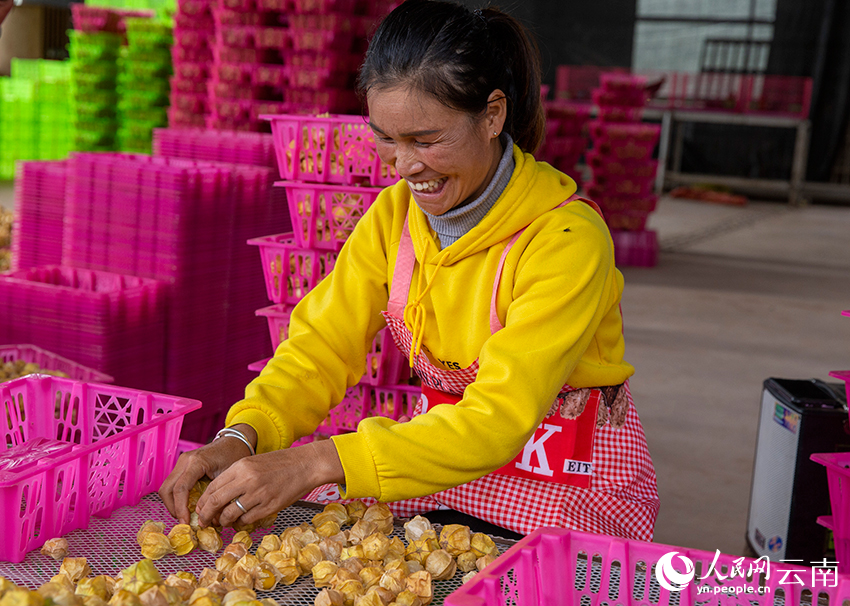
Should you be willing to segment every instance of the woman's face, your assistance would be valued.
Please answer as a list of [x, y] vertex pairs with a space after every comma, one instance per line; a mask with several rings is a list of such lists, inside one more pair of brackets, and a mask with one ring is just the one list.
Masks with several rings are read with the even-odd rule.
[[502, 91], [494, 91], [485, 114], [479, 118], [447, 107], [432, 96], [404, 86], [389, 88], [371, 89], [367, 95], [371, 127], [375, 136], [377, 151], [382, 161], [395, 168], [400, 176], [405, 179], [418, 206], [433, 215], [440, 215], [480, 195], [486, 188], [495, 172], [502, 154], [502, 149], [497, 136], [504, 124], [506, 105]]

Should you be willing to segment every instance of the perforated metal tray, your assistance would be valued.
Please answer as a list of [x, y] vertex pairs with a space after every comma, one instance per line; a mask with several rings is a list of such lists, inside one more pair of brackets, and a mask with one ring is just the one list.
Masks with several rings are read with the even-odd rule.
[[[69, 544], [69, 556], [86, 557], [94, 575], [104, 574], [114, 576], [123, 569], [142, 559], [136, 539], [137, 531], [146, 520], [164, 521], [168, 529], [175, 523], [156, 493], [143, 498], [139, 504], [118, 509], [108, 518], [92, 518], [88, 529], [75, 531], [65, 536]], [[57, 574], [61, 563], [34, 550], [20, 563], [0, 562], [0, 575], [19, 585], [35, 589]], [[310, 576], [302, 576], [291, 586], [280, 585], [273, 591], [260, 593], [257, 597], [271, 597], [282, 606], [312, 606], [318, 592]], [[217, 556], [197, 549], [185, 556], [170, 555], [154, 562], [163, 577], [181, 570], [199, 575], [204, 567], [213, 568]], [[300, 501], [280, 513], [272, 529], [258, 529], [252, 535], [256, 548], [263, 536], [272, 532], [279, 534], [289, 527], [309, 521], [323, 507], [310, 503]], [[452, 579], [433, 582], [433, 605], [441, 605], [446, 596], [460, 586], [462, 574], [458, 573]], [[514, 542], [493, 536], [503, 552]], [[222, 536], [226, 546], [235, 532], [231, 529], [224, 529]], [[398, 519], [392, 536], [404, 537], [404, 531]]]

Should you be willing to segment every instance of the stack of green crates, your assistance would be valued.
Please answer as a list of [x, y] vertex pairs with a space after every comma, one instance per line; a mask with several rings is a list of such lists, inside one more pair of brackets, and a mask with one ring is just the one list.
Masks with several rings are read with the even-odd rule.
[[119, 61], [118, 86], [118, 103], [119, 123], [118, 138], [119, 148], [123, 151], [151, 153], [153, 129], [167, 126], [170, 83], [172, 64], [170, 49], [172, 44], [172, 28], [170, 23], [150, 18], [126, 18], [125, 22], [128, 45], [121, 49]]
[[117, 149], [116, 133], [118, 128], [117, 104], [118, 60], [123, 41], [120, 35], [107, 32], [86, 32], [71, 30], [69, 34], [70, 41], [69, 48], [71, 68], [71, 94], [75, 128], [74, 149], [78, 151], [108, 151]]
[[38, 159], [38, 130], [36, 120], [36, 111], [35, 94], [37, 84], [34, 80], [11, 78], [0, 78], [0, 178], [8, 180], [15, 178], [15, 161]]
[[[60, 160], [67, 157], [73, 146], [73, 123], [70, 117], [71, 107], [70, 98], [70, 63], [66, 61], [32, 60], [38, 62], [39, 73], [36, 94], [37, 110], [39, 159], [44, 160]], [[12, 72], [14, 76], [15, 68], [13, 62]]]
[[69, 66], [67, 62], [36, 59], [26, 59], [12, 58], [11, 63], [11, 77], [0, 79], [0, 179], [13, 179], [16, 160], [53, 159], [64, 159], [70, 150], [72, 135], [72, 126], [69, 116], [68, 89]]

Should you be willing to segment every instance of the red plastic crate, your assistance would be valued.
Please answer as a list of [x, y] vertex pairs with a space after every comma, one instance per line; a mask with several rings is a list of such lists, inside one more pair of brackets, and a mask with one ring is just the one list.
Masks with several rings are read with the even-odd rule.
[[444, 606], [544, 606], [559, 605], [574, 606], [606, 603], [625, 606], [638, 606], [651, 603], [660, 606], [730, 606], [743, 603], [749, 606], [801, 605], [816, 595], [825, 604], [841, 604], [850, 597], [850, 580], [824, 563], [819, 572], [815, 568], [784, 562], [775, 562], [738, 556], [544, 526], [523, 538], [466, 583], [445, 598]]
[[95, 370], [31, 344], [21, 344], [17, 345], [0, 345], [0, 365], [18, 360], [36, 364], [42, 369], [52, 371], [58, 371], [66, 374], [69, 379], [73, 380], [100, 383], [112, 383], [114, 378], [109, 375]]
[[268, 297], [274, 303], [297, 303], [324, 278], [330, 273], [337, 258], [337, 251], [306, 249], [296, 245], [294, 235], [290, 232], [248, 240], [248, 244], [259, 246]]
[[375, 201], [382, 188], [350, 186], [290, 181], [282, 181], [274, 185], [285, 188], [296, 241], [301, 247], [332, 250], [340, 250], [359, 220]]
[[6, 421], [0, 429], [4, 450], [0, 456], [0, 514], [4, 527], [4, 539], [0, 544], [0, 560], [21, 562], [28, 552], [39, 547], [47, 540], [88, 526], [90, 515], [107, 517], [117, 508], [138, 503], [141, 497], [157, 490], [174, 465], [183, 416], [201, 407], [200, 401], [125, 388], [42, 375], [33, 375], [0, 384], [0, 401]]
[[339, 184], [352, 184], [368, 180], [373, 186], [384, 187], [394, 183], [399, 179], [394, 169], [381, 162], [377, 154], [372, 131], [361, 115], [332, 115], [325, 117], [279, 114], [260, 116], [270, 122], [280, 174], [287, 181], [306, 181]]

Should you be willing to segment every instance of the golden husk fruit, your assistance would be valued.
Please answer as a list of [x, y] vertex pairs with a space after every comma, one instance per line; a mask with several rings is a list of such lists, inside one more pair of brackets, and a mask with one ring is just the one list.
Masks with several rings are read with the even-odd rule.
[[42, 606], [45, 602], [44, 598], [39, 593], [23, 588], [16, 588], [8, 589], [0, 598], [0, 606]]
[[445, 550], [440, 549], [431, 553], [426, 560], [425, 564], [425, 568], [431, 575], [433, 580], [445, 580], [453, 577], [457, 569], [457, 564], [452, 555]]
[[187, 601], [191, 596], [193, 592], [197, 587], [197, 582], [193, 582], [180, 577], [175, 574], [171, 574], [165, 579], [164, 584], [173, 587], [178, 591], [182, 601]]
[[351, 544], [359, 544], [364, 539], [379, 530], [377, 522], [370, 520], [360, 519], [350, 528], [348, 539]]
[[239, 531], [233, 536], [232, 543], [241, 543], [245, 545], [248, 550], [253, 546], [253, 541], [251, 538], [249, 533], [245, 531]]
[[234, 567], [239, 560], [235, 555], [225, 553], [217, 558], [215, 561], [215, 568], [219, 571], [226, 574]]
[[393, 526], [394, 518], [392, 513], [388, 506], [384, 503], [375, 503], [367, 508], [362, 519], [373, 521], [378, 525], [378, 530], [387, 534], [391, 534], [393, 530]]
[[149, 532], [153, 532], [161, 534], [165, 534], [165, 526], [164, 522], [148, 520], [141, 527], [137, 533], [137, 542], [141, 547], [144, 535]]
[[314, 601], [314, 606], [344, 606], [344, 599], [342, 593], [334, 589], [328, 588], [324, 588], [319, 592]]
[[362, 596], [365, 592], [362, 583], [359, 581], [352, 580], [344, 582], [337, 587], [335, 587], [343, 596], [343, 602], [345, 606], [352, 606], [358, 597]]
[[255, 554], [261, 561], [267, 553], [280, 550], [281, 546], [281, 540], [277, 534], [268, 534], [263, 536]]
[[414, 593], [408, 590], [404, 590], [396, 596], [395, 601], [396, 606], [422, 606], [422, 602], [420, 598]]
[[476, 564], [477, 557], [473, 550], [458, 555], [456, 559], [457, 567], [461, 572], [466, 573], [477, 569]]
[[390, 540], [386, 535], [380, 532], [375, 532], [362, 540], [360, 545], [363, 549], [364, 557], [369, 560], [383, 560], [389, 550]]
[[432, 581], [431, 575], [426, 569], [412, 574], [406, 579], [406, 589], [419, 597], [424, 606], [430, 603], [433, 598]]
[[324, 522], [316, 528], [316, 532], [319, 536], [323, 538], [327, 538], [336, 535], [340, 532], [340, 526], [335, 519], [331, 519]]
[[257, 596], [256, 592], [252, 589], [246, 588], [238, 588], [230, 591], [225, 595], [222, 601], [222, 606], [230, 606], [238, 602], [256, 600]]
[[322, 561], [323, 557], [322, 552], [318, 544], [315, 543], [311, 543], [302, 548], [297, 556], [297, 560], [303, 575], [311, 574], [312, 568], [317, 564]]
[[171, 542], [166, 535], [156, 532], [147, 532], [142, 535], [141, 552], [142, 556], [150, 560], [158, 560], [166, 555], [175, 552]]
[[187, 555], [197, 547], [198, 543], [194, 532], [188, 524], [177, 524], [171, 529], [167, 535], [175, 554], [179, 556]]
[[125, 589], [119, 589], [108, 602], [108, 606], [142, 606], [141, 602], [138, 595]]
[[41, 549], [42, 554], [52, 558], [57, 561], [63, 559], [67, 556], [69, 548], [68, 541], [62, 537], [50, 539], [44, 543]]
[[199, 528], [196, 532], [196, 536], [199, 548], [204, 551], [214, 554], [223, 548], [223, 541], [217, 530], [213, 527], [206, 527], [204, 528]]
[[342, 548], [340, 555], [340, 560], [344, 561], [350, 558], [357, 558], [361, 560], [367, 560], [363, 549], [361, 545], [357, 544]]
[[82, 578], [92, 574], [91, 568], [89, 566], [85, 557], [65, 557], [63, 560], [58, 573], [65, 574], [70, 578], [72, 582], [76, 583]]
[[268, 562], [262, 561], [253, 569], [252, 573], [254, 580], [254, 588], [258, 591], [271, 591], [275, 588], [282, 578], [282, 573], [274, 566]]
[[468, 526], [456, 524], [450, 524], [443, 527], [440, 533], [439, 543], [441, 547], [451, 555], [456, 556], [471, 549], [471, 532]]
[[461, 584], [464, 584], [468, 582], [473, 579], [478, 572], [477, 570], [472, 570], [463, 575], [462, 579], [461, 580]]
[[380, 567], [368, 566], [363, 568], [357, 573], [365, 589], [368, 589], [378, 584], [383, 573]]
[[471, 550], [475, 553], [477, 557], [481, 557], [485, 555], [492, 555], [496, 558], [499, 554], [499, 550], [492, 538], [484, 533], [474, 533], [471, 538], [470, 545]]
[[408, 575], [402, 569], [392, 569], [394, 570], [385, 571], [380, 578], [379, 585], [391, 591], [396, 595], [406, 588], [406, 580]]
[[319, 562], [312, 568], [311, 572], [315, 586], [318, 588], [329, 587], [339, 568], [337, 564], [331, 561], [324, 560]]
[[92, 577], [87, 577], [80, 580], [76, 586], [75, 591], [78, 595], [83, 596], [96, 595], [108, 601], [112, 596], [115, 584], [115, 580], [110, 577], [103, 575]]
[[352, 606], [386, 606], [385, 602], [381, 599], [377, 593], [368, 590], [365, 594], [357, 598]]
[[216, 593], [208, 588], [198, 587], [193, 593], [188, 602], [188, 606], [221, 606], [221, 597]]
[[486, 555], [476, 560], [476, 568], [480, 571], [484, 569], [484, 568], [495, 560], [495, 557], [491, 555]]
[[216, 569], [205, 567], [201, 572], [198, 578], [198, 587], [207, 587], [216, 582], [220, 582], [224, 577], [224, 573]]
[[265, 555], [264, 561], [275, 567], [281, 574], [280, 582], [286, 585], [290, 585], [295, 582], [300, 575], [301, 571], [296, 559], [288, 556], [282, 552], [271, 552]]
[[325, 560], [339, 562], [344, 544], [332, 537], [329, 537], [320, 542], [319, 546]]
[[122, 570], [122, 590], [128, 591], [134, 594], [138, 595], [155, 585], [159, 584], [163, 581], [162, 577], [158, 570], [151, 560], [144, 559]]
[[422, 516], [418, 515], [404, 523], [405, 539], [409, 542], [420, 540], [424, 531], [433, 529], [429, 520]]
[[88, 596], [80, 596], [82, 601], [83, 606], [108, 606], [108, 602], [99, 596], [93, 595]]
[[76, 606], [81, 599], [75, 594], [73, 590], [61, 583], [52, 581], [44, 584], [36, 590], [47, 601], [56, 606]]
[[245, 556], [244, 555], [248, 553], [248, 547], [242, 542], [233, 542], [225, 547], [223, 554], [229, 554], [234, 556], [238, 560]]
[[349, 518], [352, 522], [358, 520], [362, 518], [367, 508], [366, 504], [362, 501], [356, 500], [345, 504], [346, 512]]

